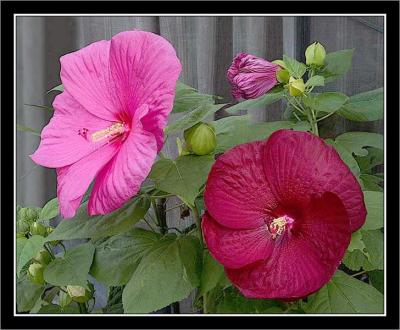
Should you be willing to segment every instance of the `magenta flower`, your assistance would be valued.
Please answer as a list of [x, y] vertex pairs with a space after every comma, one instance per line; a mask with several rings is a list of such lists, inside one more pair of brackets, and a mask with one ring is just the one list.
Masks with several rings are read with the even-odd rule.
[[361, 227], [365, 221], [366, 213], [362, 192], [356, 179], [334, 149], [313, 134], [288, 130], [279, 130], [271, 135], [267, 141], [258, 141], [237, 146], [218, 158], [209, 175], [205, 192], [205, 203], [207, 210], [202, 221], [202, 228], [208, 249], [215, 259], [224, 265], [227, 275], [232, 282], [246, 297], [291, 300], [306, 296], [316, 291], [329, 281], [340, 263], [350, 241], [351, 233]]
[[65, 91], [56, 97], [53, 103], [55, 113], [48, 125], [42, 130], [40, 146], [31, 157], [37, 164], [57, 169], [57, 191], [61, 215], [68, 218], [73, 216], [91, 182], [96, 179], [89, 199], [88, 210], [90, 215], [110, 213], [120, 207], [138, 191], [142, 182], [148, 174], [158, 151], [162, 148], [164, 141], [163, 129], [173, 105], [176, 83], [181, 70], [181, 65], [171, 44], [161, 37], [148, 32], [138, 31], [121, 32], [109, 40], [102, 40], [61, 58], [61, 78]]
[[238, 99], [242, 98], [247, 99], [254, 99], [264, 94], [274, 87], [278, 83], [276, 77], [276, 73], [279, 68], [279, 66], [261, 58], [245, 53], [239, 53], [233, 60], [232, 64], [228, 70], [227, 77], [232, 87], [232, 94], [234, 98]]

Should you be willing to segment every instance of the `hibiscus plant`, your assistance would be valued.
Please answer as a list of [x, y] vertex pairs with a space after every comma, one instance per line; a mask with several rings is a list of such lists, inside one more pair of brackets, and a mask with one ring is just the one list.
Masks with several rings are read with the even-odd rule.
[[[227, 72], [227, 81], [232, 85], [232, 94], [239, 102], [221, 104], [221, 97], [203, 94], [178, 80], [181, 64], [171, 44], [162, 37], [144, 31], [127, 31], [61, 57], [61, 85], [50, 91], [57, 94], [52, 105], [53, 116], [41, 133], [40, 145], [31, 158], [37, 164], [57, 170], [57, 196], [42, 207], [16, 207], [17, 312], [50, 313], [150, 313], [171, 305], [177, 313], [177, 303], [191, 295], [195, 313], [383, 313], [383, 135], [366, 132], [348, 132], [335, 136], [319, 136], [320, 124], [339, 117], [358, 122], [383, 119], [383, 88], [350, 96], [334, 91], [324, 91], [324, 86], [345, 75], [351, 66], [353, 49], [327, 53], [320, 43], [309, 44], [305, 53], [306, 64], [288, 56], [271, 62], [246, 53], [237, 54]], [[251, 110], [262, 108], [279, 101], [283, 108], [282, 121], [250, 123]], [[95, 288], [98, 282], [108, 288], [107, 306], [97, 307]], [[167, 157], [162, 150], [167, 137], [178, 144], [178, 157]], [[206, 120], [220, 109], [231, 115], [215, 121]], [[240, 110], [247, 110], [247, 115], [238, 115]], [[79, 244], [68, 241], [80, 239]]]

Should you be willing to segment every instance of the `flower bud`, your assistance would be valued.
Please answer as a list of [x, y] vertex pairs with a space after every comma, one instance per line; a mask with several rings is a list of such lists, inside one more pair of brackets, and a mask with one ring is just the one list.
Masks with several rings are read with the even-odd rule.
[[326, 55], [326, 53], [325, 49], [320, 43], [314, 42], [314, 43], [308, 46], [305, 52], [306, 62], [307, 65], [323, 66]]
[[305, 85], [304, 82], [302, 78], [298, 79], [296, 79], [292, 77], [290, 77], [289, 82], [289, 92], [291, 96], [297, 96], [302, 95], [305, 89]]
[[199, 123], [194, 126], [186, 130], [185, 130], [184, 134], [186, 145], [189, 151], [197, 155], [205, 155], [209, 154], [215, 150], [217, 144], [215, 131], [213, 127], [209, 124], [205, 123]]
[[48, 251], [43, 249], [44, 250], [39, 251], [35, 257], [34, 259], [41, 264], [45, 266], [51, 262], [51, 256]]
[[35, 222], [30, 225], [30, 231], [32, 235], [36, 235], [45, 236], [47, 233], [46, 227], [41, 224], [37, 222]]
[[286, 83], [288, 82], [290, 78], [290, 74], [289, 74], [288, 70], [284, 69], [279, 69], [277, 72], [276, 76], [278, 81], [281, 83]]
[[32, 282], [36, 284], [41, 285], [45, 284], [44, 276], [43, 273], [44, 269], [43, 265], [42, 265], [38, 263], [33, 263], [29, 266], [28, 270], [28, 274], [31, 279]]
[[84, 303], [92, 299], [92, 295], [91, 291], [88, 290], [83, 287], [79, 286], [69, 286], [71, 285], [67, 286], [67, 291], [69, 295], [72, 299], [73, 300], [79, 303]]
[[232, 87], [232, 94], [235, 99], [252, 99], [257, 98], [270, 90], [277, 84], [276, 75], [276, 71], [278, 70], [279, 66], [264, 59], [245, 53], [239, 53], [234, 59], [227, 73], [228, 80]]

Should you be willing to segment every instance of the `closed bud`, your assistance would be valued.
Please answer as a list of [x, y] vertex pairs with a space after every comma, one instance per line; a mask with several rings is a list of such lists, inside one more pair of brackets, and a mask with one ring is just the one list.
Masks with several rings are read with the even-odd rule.
[[205, 123], [199, 123], [194, 126], [186, 130], [184, 133], [185, 140], [187, 149], [193, 153], [197, 155], [205, 155], [209, 154], [215, 150], [217, 144], [215, 131], [213, 127], [209, 124]]
[[92, 295], [91, 291], [88, 290], [83, 287], [79, 286], [69, 286], [71, 285], [67, 286], [67, 291], [69, 295], [72, 299], [73, 300], [79, 303], [84, 303], [92, 299]]
[[291, 96], [298, 96], [302, 94], [305, 90], [305, 85], [303, 79], [296, 79], [292, 77], [290, 77], [289, 82], [289, 92]]
[[51, 256], [47, 250], [42, 250], [38, 252], [34, 259], [38, 262], [44, 266], [50, 263], [51, 259]]
[[35, 235], [46, 236], [47, 232], [47, 231], [46, 227], [41, 224], [37, 222], [35, 222], [30, 225], [30, 231], [32, 235]]
[[36, 284], [41, 285], [45, 284], [44, 276], [43, 273], [44, 269], [43, 265], [42, 265], [38, 263], [33, 263], [29, 266], [28, 270], [28, 274], [32, 282]]
[[290, 74], [289, 74], [288, 70], [284, 69], [279, 69], [277, 72], [276, 76], [278, 81], [281, 83], [286, 83], [288, 82], [290, 78]]
[[314, 42], [314, 43], [308, 46], [305, 52], [306, 62], [307, 65], [323, 66], [325, 61], [326, 53], [325, 49], [320, 43]]

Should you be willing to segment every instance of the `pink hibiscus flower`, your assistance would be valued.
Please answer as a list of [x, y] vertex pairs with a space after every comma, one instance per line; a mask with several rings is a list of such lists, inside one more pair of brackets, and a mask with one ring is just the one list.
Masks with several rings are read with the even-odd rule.
[[234, 59], [227, 73], [227, 77], [232, 87], [232, 94], [234, 98], [239, 99], [243, 98], [246, 99], [251, 99], [256, 98], [264, 94], [271, 89], [277, 84], [276, 73], [279, 68], [279, 66], [261, 58], [245, 53], [238, 53]]
[[313, 134], [288, 130], [279, 130], [271, 135], [267, 141], [258, 141], [237, 146], [218, 158], [209, 175], [205, 193], [205, 203], [207, 210], [202, 219], [202, 230], [210, 253], [223, 265], [230, 280], [246, 297], [291, 300], [306, 296], [316, 291], [329, 281], [340, 263], [350, 241], [351, 233], [361, 227], [365, 221], [366, 213], [362, 192], [356, 179], [334, 149]]
[[148, 32], [138, 31], [121, 32], [111, 39], [93, 43], [83, 49], [66, 55], [61, 58], [61, 78], [65, 91], [58, 95], [53, 102], [55, 113], [48, 125], [42, 130], [40, 146], [31, 157], [36, 164], [57, 169], [57, 192], [61, 215], [68, 218], [74, 216], [83, 196], [91, 182], [96, 179], [89, 199], [88, 210], [90, 215], [110, 213], [120, 207], [137, 192], [149, 172], [158, 152], [162, 147], [164, 142], [163, 129], [173, 105], [176, 83], [181, 70], [181, 64], [172, 45], [160, 36]]

